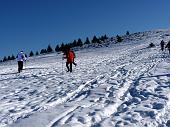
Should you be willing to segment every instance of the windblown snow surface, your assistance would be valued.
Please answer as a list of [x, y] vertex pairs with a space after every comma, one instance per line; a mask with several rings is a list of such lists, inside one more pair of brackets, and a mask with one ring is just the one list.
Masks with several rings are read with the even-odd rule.
[[[76, 61], [78, 65], [73, 67], [73, 73], [66, 72], [65, 61], [62, 61], [62, 54], [55, 54], [57, 53], [41, 56], [33, 57], [26, 63], [25, 68], [22, 73], [17, 74], [17, 65], [16, 61], [0, 64], [0, 126], [3, 127], [81, 127], [163, 127], [170, 127], [170, 58], [168, 51], [160, 52], [160, 42], [163, 38], [166, 42], [170, 40], [170, 30], [156, 30], [146, 32], [136, 33], [128, 36], [124, 36], [124, 41], [120, 43], [115, 43], [114, 39], [109, 39], [105, 44], [93, 47], [91, 46], [76, 51]], [[152, 48], [147, 48], [152, 41], [157, 46]], [[62, 74], [62, 62], [64, 70]]]

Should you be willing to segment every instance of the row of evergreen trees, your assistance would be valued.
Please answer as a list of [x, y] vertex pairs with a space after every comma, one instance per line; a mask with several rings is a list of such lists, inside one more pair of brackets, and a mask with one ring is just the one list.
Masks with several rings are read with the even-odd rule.
[[[90, 41], [88, 37], [86, 39], [84, 43], [80, 38], [78, 40], [74, 40], [73, 42], [65, 44], [63, 43], [62, 42], [60, 46], [58, 43], [54, 49], [50, 46], [52, 45], [48, 45], [48, 47], [44, 49], [40, 49], [42, 50], [39, 52], [37, 50], [35, 54], [32, 50], [29, 54], [29, 57], [35, 56], [36, 54], [36, 56], [40, 54], [45, 54], [55, 52], [59, 52], [64, 50], [65, 48], [70, 47], [70, 48], [77, 47], [81, 47], [85, 44], [93, 44], [97, 43], [101, 44], [99, 43], [104, 43], [108, 38], [108, 36], [106, 35], [102, 36], [97, 38], [96, 36], [93, 37], [91, 41]], [[3, 60], [0, 60], [0, 62], [6, 62], [4, 61], [14, 60], [16, 58], [13, 54], [12, 56], [7, 56], [9, 57], [4, 56]], [[117, 35], [116, 38], [117, 38], [117, 42], [122, 42], [123, 40], [121, 36]], [[129, 35], [129, 31], [128, 32], [127, 30], [126, 35]]]
[[15, 56], [13, 55], [11, 56], [7, 56], [9, 57], [4, 56], [3, 60], [0, 60], [0, 62], [4, 62], [10, 60], [15, 60]]
[[51, 53], [55, 51], [55, 52], [59, 52], [62, 51], [68, 47], [72, 48], [75, 47], [81, 47], [85, 44], [98, 43], [102, 43], [109, 38], [105, 35], [103, 36], [102, 36], [98, 38], [97, 38], [95, 35], [91, 41], [90, 41], [88, 37], [86, 39], [84, 43], [80, 38], [78, 40], [74, 40], [73, 42], [65, 44], [63, 43], [62, 42], [60, 46], [59, 44], [53, 49], [49, 44], [48, 47], [45, 49], [41, 49], [40, 54], [38, 51], [34, 54], [32, 50], [29, 55], [30, 57], [35, 55], [44, 54]]

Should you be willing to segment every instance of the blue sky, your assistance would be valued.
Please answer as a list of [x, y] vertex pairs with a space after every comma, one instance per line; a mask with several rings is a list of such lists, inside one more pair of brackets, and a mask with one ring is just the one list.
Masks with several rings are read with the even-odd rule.
[[170, 28], [170, 1], [168, 0], [0, 0], [0, 59], [4, 56], [12, 55], [12, 54], [16, 55], [18, 51], [23, 50], [29, 53], [31, 50], [36, 51], [46, 47], [50, 44], [55, 47], [58, 43], [65, 42], [70, 42], [76, 39], [81, 38], [83, 41], [87, 37], [91, 38], [95, 35], [99, 36], [105, 34], [109, 36], [114, 36], [118, 34], [125, 34], [128, 29], [131, 33], [135, 32], [148, 30], [162, 28]]

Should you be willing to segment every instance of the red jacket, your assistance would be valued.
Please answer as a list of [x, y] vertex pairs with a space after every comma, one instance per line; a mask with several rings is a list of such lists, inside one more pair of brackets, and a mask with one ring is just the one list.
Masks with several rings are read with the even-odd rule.
[[67, 56], [67, 62], [69, 63], [73, 63], [74, 61], [75, 55], [73, 51], [68, 51], [66, 58]]

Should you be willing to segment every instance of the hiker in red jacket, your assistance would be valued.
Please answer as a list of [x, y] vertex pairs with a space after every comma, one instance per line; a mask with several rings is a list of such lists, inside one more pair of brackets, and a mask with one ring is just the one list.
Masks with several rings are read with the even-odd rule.
[[70, 49], [69, 47], [65, 53], [65, 57], [63, 57], [67, 59], [66, 63], [67, 71], [68, 72], [72, 72], [72, 64], [76, 65], [74, 66], [78, 65], [74, 62], [75, 56], [75, 55], [74, 51], [70, 50]]

